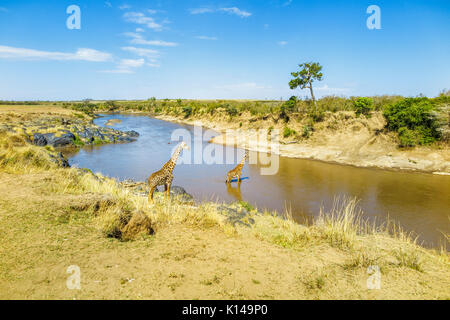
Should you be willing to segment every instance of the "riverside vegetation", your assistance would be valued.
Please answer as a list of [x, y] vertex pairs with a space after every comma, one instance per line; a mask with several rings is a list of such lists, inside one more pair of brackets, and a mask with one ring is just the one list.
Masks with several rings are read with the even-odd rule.
[[416, 98], [405, 98], [397, 96], [355, 97], [348, 98], [332, 96], [325, 97], [316, 101], [317, 107], [313, 109], [313, 102], [308, 99], [299, 99], [294, 96], [287, 101], [250, 101], [226, 100], [208, 101], [171, 99], [157, 100], [153, 98], [146, 101], [118, 101], [70, 103], [64, 103], [62, 105], [91, 115], [95, 112], [104, 111], [139, 111], [148, 112], [153, 114], [170, 115], [186, 119], [213, 116], [220, 118], [227, 117], [234, 122], [241, 120], [240, 126], [270, 119], [274, 124], [282, 123], [288, 130], [290, 123], [307, 121], [304, 130], [300, 132], [291, 130], [289, 136], [297, 134], [297, 138], [310, 136], [303, 132], [314, 129], [314, 125], [323, 121], [331, 114], [341, 112], [354, 112], [356, 117], [364, 116], [370, 118], [373, 114], [382, 113], [387, 123], [385, 129], [397, 133], [399, 147], [413, 147], [419, 145], [428, 145], [438, 142], [450, 142], [449, 116], [450, 112], [450, 91], [443, 91], [439, 97], [433, 98], [420, 97]]
[[[12, 132], [2, 129], [0, 135], [0, 298], [87, 299], [91, 298], [126, 299], [395, 299], [450, 299], [450, 261], [446, 250], [430, 250], [419, 246], [393, 223], [377, 228], [363, 221], [355, 199], [338, 199], [332, 212], [323, 212], [317, 220], [304, 225], [294, 223], [287, 213], [284, 219], [268, 212], [261, 212], [245, 203], [226, 206], [216, 203], [195, 204], [181, 196], [165, 201], [161, 194], [157, 195], [155, 205], [149, 208], [145, 193], [132, 183], [122, 183], [82, 169], [65, 168], [53, 160], [57, 152], [51, 147], [42, 147], [31, 144], [27, 132]], [[17, 107], [0, 107], [1, 123], [19, 123], [31, 111], [35, 117], [47, 118], [52, 114], [73, 121], [78, 117], [76, 112], [56, 106], [42, 104], [37, 106]], [[81, 268], [81, 290], [68, 290], [66, 286], [67, 269], [72, 264]], [[369, 266], [378, 266], [381, 271], [381, 290], [367, 290], [367, 282]]]
[[417, 170], [431, 173], [450, 174], [450, 91], [443, 91], [437, 98], [418, 97], [414, 98], [406, 98], [399, 96], [355, 97], [348, 98], [332, 96], [322, 98], [315, 101], [293, 97], [286, 101], [208, 100], [158, 100], [154, 98], [144, 101], [102, 101], [66, 102], [57, 104], [92, 116], [97, 112], [133, 112], [146, 113], [161, 119], [205, 126], [223, 132], [228, 129], [236, 129], [235, 133], [216, 137], [212, 142], [219, 143], [231, 143], [243, 148], [255, 151], [268, 152], [251, 134], [249, 129], [265, 129], [270, 132], [276, 129], [280, 132], [279, 140], [281, 144], [279, 152], [283, 156], [313, 159], [365, 167], [375, 167], [389, 169]]

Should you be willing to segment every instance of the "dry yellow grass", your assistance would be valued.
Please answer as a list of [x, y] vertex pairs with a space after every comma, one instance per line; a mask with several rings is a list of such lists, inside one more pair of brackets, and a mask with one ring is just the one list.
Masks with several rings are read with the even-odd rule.
[[74, 112], [73, 110], [64, 108], [59, 105], [45, 104], [41, 104], [39, 105], [0, 105], [0, 114], [14, 113], [23, 114], [28, 114], [32, 113], [45, 114], [64, 115], [71, 116]]
[[[181, 204], [175, 199], [168, 201], [158, 197], [155, 206], [149, 207], [146, 198], [131, 193], [112, 180], [74, 169], [61, 169], [48, 162], [50, 156], [42, 149], [29, 145], [19, 136], [1, 134], [0, 142], [0, 299], [235, 299], [450, 299], [450, 262], [446, 251], [439, 252], [421, 248], [404, 235], [390, 235], [384, 230], [376, 230], [360, 224], [354, 200], [341, 202], [331, 213], [323, 213], [322, 218], [310, 226], [301, 226], [289, 219], [283, 219], [267, 213], [254, 215], [255, 224], [251, 227], [234, 227], [227, 223], [213, 202], [197, 206]], [[133, 241], [123, 241], [111, 237], [137, 212], [147, 215], [155, 231], [155, 235], [141, 234]], [[81, 290], [70, 290], [66, 287], [67, 267], [77, 265], [81, 270]], [[372, 266], [379, 266], [381, 273], [381, 290], [367, 290], [368, 268]]]

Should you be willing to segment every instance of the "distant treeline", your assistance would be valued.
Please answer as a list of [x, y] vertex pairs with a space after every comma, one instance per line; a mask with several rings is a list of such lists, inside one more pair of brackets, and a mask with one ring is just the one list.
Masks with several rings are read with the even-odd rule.
[[[43, 101], [6, 101], [0, 100], [0, 105], [39, 105], [46, 102]], [[47, 101], [46, 103], [48, 103]]]

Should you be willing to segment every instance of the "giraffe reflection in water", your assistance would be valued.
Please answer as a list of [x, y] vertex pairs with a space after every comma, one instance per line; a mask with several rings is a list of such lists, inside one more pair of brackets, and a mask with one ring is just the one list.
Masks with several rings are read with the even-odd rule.
[[241, 182], [238, 182], [237, 185], [237, 187], [233, 187], [231, 184], [227, 184], [227, 193], [238, 201], [242, 201], [241, 184]]

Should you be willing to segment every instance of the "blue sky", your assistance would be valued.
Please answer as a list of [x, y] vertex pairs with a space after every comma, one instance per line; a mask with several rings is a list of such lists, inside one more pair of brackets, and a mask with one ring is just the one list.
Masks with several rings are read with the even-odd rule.
[[[166, 98], [194, 98], [279, 99], [294, 95], [307, 96], [307, 91], [291, 91], [288, 86], [290, 75], [302, 61], [319, 61], [323, 66], [324, 80], [316, 84], [316, 95], [375, 95], [390, 94], [435, 96], [444, 88], [450, 89], [450, 0], [371, 1], [347, 0], [312, 0], [180, 1], [53, 0], [45, 1], [0, 0], [0, 99], [19, 100], [129, 99]], [[81, 10], [81, 30], [70, 30], [66, 27], [67, 9], [71, 5], [78, 5]], [[377, 5], [381, 10], [381, 30], [368, 30], [366, 23], [369, 16], [366, 11], [370, 5]]]

